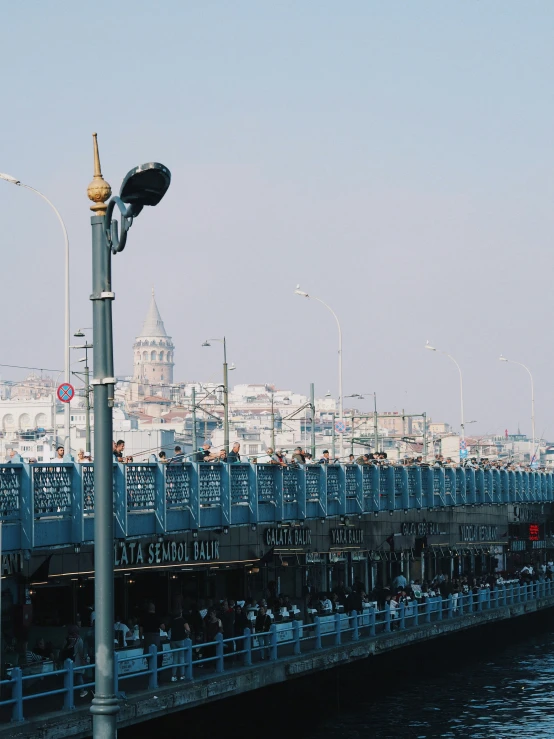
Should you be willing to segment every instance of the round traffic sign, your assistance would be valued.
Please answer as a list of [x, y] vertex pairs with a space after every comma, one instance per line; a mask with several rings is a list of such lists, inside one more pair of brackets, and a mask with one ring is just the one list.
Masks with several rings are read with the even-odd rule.
[[60, 401], [64, 403], [69, 403], [73, 398], [75, 394], [75, 390], [73, 386], [69, 383], [62, 383], [57, 389], [57, 396]]
[[338, 420], [340, 421], [336, 421], [335, 426], [335, 431], [338, 433], [345, 433], [346, 429], [346, 423], [343, 421]]

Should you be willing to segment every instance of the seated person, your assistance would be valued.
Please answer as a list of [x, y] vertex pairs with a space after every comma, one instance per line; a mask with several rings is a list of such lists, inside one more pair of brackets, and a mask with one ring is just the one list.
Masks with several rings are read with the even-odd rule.
[[28, 642], [22, 642], [21, 658], [22, 662], [20, 663], [27, 665], [43, 661], [43, 657], [36, 653], [28, 647]]
[[322, 594], [320, 601], [320, 610], [324, 616], [332, 613], [333, 607], [332, 603], [327, 594]]
[[53, 660], [53, 650], [51, 642], [45, 643], [44, 638], [39, 638], [36, 643], [32, 651], [36, 655], [43, 659]]
[[114, 623], [114, 632], [115, 638], [119, 645], [123, 647], [128, 646], [128, 640], [132, 640], [133, 636], [131, 631], [127, 625], [117, 616]]

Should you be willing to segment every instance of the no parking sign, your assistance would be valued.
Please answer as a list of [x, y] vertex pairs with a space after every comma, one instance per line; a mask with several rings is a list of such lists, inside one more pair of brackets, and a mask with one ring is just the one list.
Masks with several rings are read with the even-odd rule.
[[69, 403], [73, 398], [75, 394], [75, 390], [73, 386], [69, 383], [62, 383], [57, 389], [57, 396], [60, 401], [64, 403]]

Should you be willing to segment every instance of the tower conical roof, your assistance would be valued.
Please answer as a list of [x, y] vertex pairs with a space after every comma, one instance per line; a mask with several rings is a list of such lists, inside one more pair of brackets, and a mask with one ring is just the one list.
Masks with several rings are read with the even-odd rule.
[[141, 332], [137, 338], [144, 337], [168, 337], [159, 311], [155, 300], [154, 289], [152, 289], [152, 295], [150, 305]]

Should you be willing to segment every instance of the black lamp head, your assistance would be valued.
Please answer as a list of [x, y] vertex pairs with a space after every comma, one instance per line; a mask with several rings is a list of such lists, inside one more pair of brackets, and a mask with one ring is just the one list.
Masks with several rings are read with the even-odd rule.
[[120, 189], [120, 197], [123, 202], [133, 206], [133, 215], [137, 216], [145, 205], [154, 206], [160, 202], [169, 187], [171, 180], [171, 173], [165, 166], [159, 163], [147, 163], [134, 168], [125, 176]]

